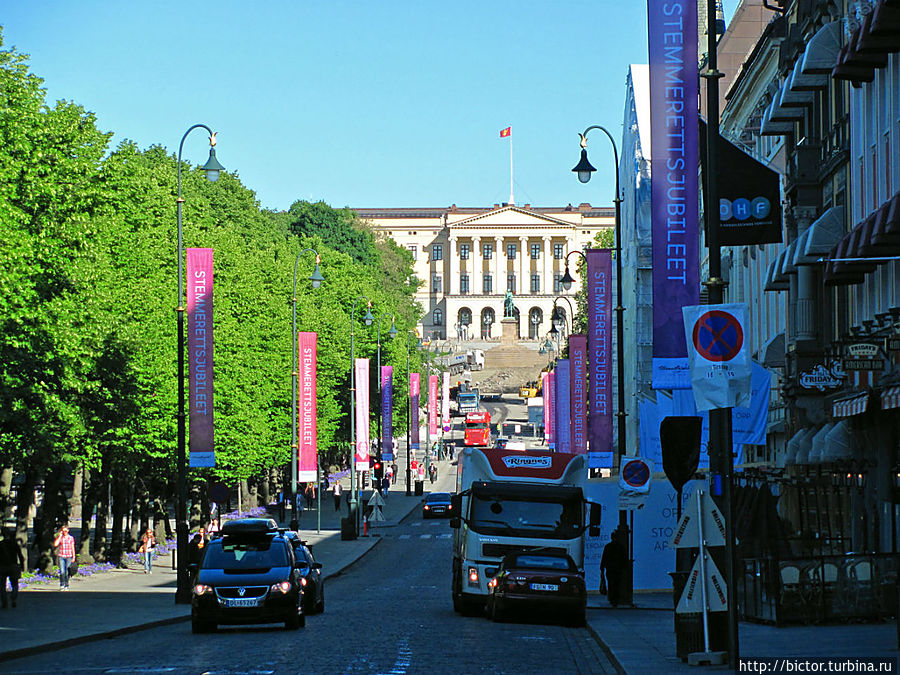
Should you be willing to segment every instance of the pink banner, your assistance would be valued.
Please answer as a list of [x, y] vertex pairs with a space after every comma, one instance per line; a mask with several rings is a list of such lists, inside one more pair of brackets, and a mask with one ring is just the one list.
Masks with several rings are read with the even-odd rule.
[[186, 269], [187, 279], [187, 315], [189, 378], [189, 467], [215, 467], [214, 442], [213, 402], [213, 248], [188, 248]]
[[369, 450], [370, 446], [369, 435], [369, 359], [362, 358], [355, 361], [356, 414], [356, 447], [355, 462], [357, 471], [369, 471]]
[[587, 450], [587, 341], [586, 335], [573, 334], [568, 337], [570, 368], [570, 388], [571, 452], [575, 454], [585, 454]]
[[550, 450], [554, 450], [556, 446], [556, 418], [555, 411], [556, 407], [555, 394], [555, 373], [551, 372], [547, 374], [547, 380], [545, 392], [545, 405], [548, 410], [545, 420], [545, 434], [547, 438], [547, 443]]
[[415, 372], [409, 374], [409, 406], [410, 415], [409, 420], [410, 448], [407, 450], [415, 454], [419, 449], [420, 440], [419, 425], [419, 407], [420, 385], [420, 374]]
[[301, 332], [297, 334], [299, 374], [298, 381], [298, 480], [304, 482], [317, 481], [317, 334], [313, 332]]
[[428, 407], [428, 414], [429, 434], [436, 437], [437, 431], [437, 405], [438, 383], [438, 377], [435, 375], [429, 375]]
[[551, 413], [552, 407], [551, 400], [550, 385], [549, 381], [551, 373], [545, 372], [541, 374], [542, 380], [543, 403], [544, 425], [544, 432], [545, 442], [549, 445], [552, 441], [552, 417]]

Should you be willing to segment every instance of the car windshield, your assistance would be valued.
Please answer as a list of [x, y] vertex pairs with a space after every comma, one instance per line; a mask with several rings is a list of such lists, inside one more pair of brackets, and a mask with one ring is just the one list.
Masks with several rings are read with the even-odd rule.
[[227, 538], [220, 540], [222, 545], [210, 545], [203, 560], [203, 568], [210, 569], [245, 570], [289, 566], [287, 552], [281, 541], [274, 541], [269, 537], [249, 539], [233, 539]]
[[571, 539], [581, 535], [582, 531], [581, 527], [583, 506], [581, 500], [572, 498], [564, 501], [544, 501], [506, 496], [501, 498], [488, 494], [474, 494], [472, 498], [469, 527], [478, 533], [556, 539]]
[[426, 499], [427, 502], [449, 502], [451, 498], [449, 493], [431, 493]]
[[566, 571], [575, 569], [567, 558], [556, 556], [529, 554], [527, 555], [519, 555], [514, 560], [512, 566], [520, 568], [558, 570], [562, 570]]

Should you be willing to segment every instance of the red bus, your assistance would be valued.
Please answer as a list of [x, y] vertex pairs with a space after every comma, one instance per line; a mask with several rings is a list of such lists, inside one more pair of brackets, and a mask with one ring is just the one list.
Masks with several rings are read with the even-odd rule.
[[465, 427], [464, 446], [488, 447], [490, 444], [490, 413], [486, 411], [468, 412], [465, 418]]

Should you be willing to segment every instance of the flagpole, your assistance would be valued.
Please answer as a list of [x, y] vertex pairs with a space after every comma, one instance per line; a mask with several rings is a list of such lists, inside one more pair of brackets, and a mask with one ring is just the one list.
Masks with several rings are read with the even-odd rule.
[[514, 200], [513, 179], [513, 149], [512, 138], [510, 134], [509, 138], [510, 158], [510, 191], [509, 204], [514, 206], [515, 202]]

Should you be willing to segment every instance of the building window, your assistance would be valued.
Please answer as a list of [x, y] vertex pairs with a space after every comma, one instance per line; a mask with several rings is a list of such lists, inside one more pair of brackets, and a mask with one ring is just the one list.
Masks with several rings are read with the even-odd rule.
[[407, 248], [410, 252], [412, 256], [414, 261], [418, 260], [417, 259], [417, 249], [418, 249], [417, 245], [408, 245]]
[[556, 294], [562, 293], [562, 288], [560, 280], [562, 275], [560, 274], [554, 274], [554, 279], [553, 283], [554, 283], [553, 289]]
[[460, 260], [468, 260], [470, 253], [470, 244], [460, 244], [459, 250], [460, 254]]
[[440, 308], [433, 310], [433, 325], [443, 325], [443, 312]]
[[443, 258], [443, 252], [442, 245], [438, 244], [434, 244], [432, 247], [432, 261], [441, 261]]
[[530, 280], [530, 290], [532, 294], [536, 294], [540, 292], [540, 274], [532, 274]]
[[493, 245], [489, 243], [485, 243], [482, 248], [483, 254], [483, 259], [492, 259], [493, 251]]
[[514, 293], [516, 292], [516, 274], [507, 274], [507, 291]]
[[553, 246], [553, 251], [554, 259], [563, 259], [564, 255], [564, 245], [561, 243], [555, 243]]
[[465, 274], [460, 276], [460, 294], [468, 294], [470, 289], [469, 288], [469, 275]]
[[507, 259], [515, 259], [517, 254], [517, 246], [515, 243], [507, 244]]
[[531, 259], [536, 260], [540, 259], [541, 251], [541, 244], [537, 243], [532, 243], [530, 246], [531, 255]]
[[442, 279], [441, 275], [432, 275], [432, 293], [442, 293]]
[[486, 273], [483, 278], [483, 294], [490, 294], [493, 292], [492, 281], [492, 275]]

